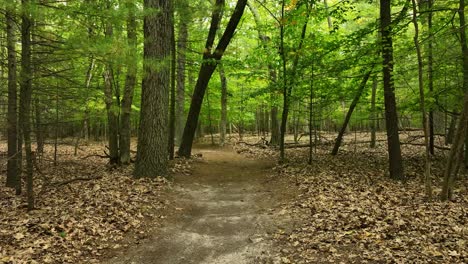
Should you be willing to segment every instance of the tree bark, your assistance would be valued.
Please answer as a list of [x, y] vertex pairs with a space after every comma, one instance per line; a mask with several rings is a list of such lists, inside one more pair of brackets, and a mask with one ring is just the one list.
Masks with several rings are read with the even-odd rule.
[[144, 18], [144, 72], [142, 86], [140, 122], [136, 161], [134, 175], [136, 178], [147, 177], [153, 178], [159, 176], [168, 176], [168, 116], [170, 77], [171, 36], [172, 24], [171, 5], [171, 1], [159, 0], [144, 0], [144, 8], [147, 13]]
[[175, 113], [176, 101], [176, 48], [175, 35], [174, 14], [174, 10], [171, 1], [170, 6], [171, 22], [170, 20], [171, 28], [170, 32], [171, 34], [170, 42], [171, 40], [171, 61], [170, 84], [170, 95], [169, 116], [168, 151], [170, 160], [174, 160], [174, 155], [176, 127]]
[[457, 116], [456, 115], [452, 115], [450, 119], [450, 123], [448, 129], [445, 140], [445, 145], [448, 145], [453, 143], [454, 134], [455, 134], [457, 120]]
[[18, 184], [20, 184], [18, 173], [18, 134], [17, 111], [17, 77], [16, 70], [17, 66], [15, 45], [16, 41], [15, 32], [14, 10], [12, 7], [8, 6], [5, 14], [6, 22], [8, 69], [8, 103], [7, 126], [8, 143], [7, 166], [7, 176], [6, 185], [7, 187], [18, 188]]
[[137, 33], [136, 35], [137, 25], [135, 15], [135, 5], [132, 0], [127, 0], [125, 3], [128, 9], [127, 28], [127, 38], [129, 49], [127, 60], [127, 70], [121, 107], [121, 116], [119, 140], [120, 156], [120, 163], [125, 165], [130, 164], [131, 157], [130, 153], [131, 141], [131, 109], [133, 101], [134, 90], [136, 82], [137, 66]]
[[387, 0], [380, 0], [381, 33], [382, 43], [383, 71], [384, 100], [385, 108], [385, 113], [387, 136], [389, 159], [389, 166], [390, 178], [398, 180], [405, 180], [398, 130], [398, 119], [396, 107], [396, 103], [394, 90], [393, 73], [393, 46], [391, 32], [391, 2]]
[[[186, 60], [186, 55], [188, 36], [188, 26], [187, 17], [181, 17], [179, 24], [179, 31], [177, 47], [178, 48], [177, 67], [177, 89], [176, 116], [175, 114], [176, 122], [176, 143], [179, 144], [181, 143], [185, 120], [185, 112], [184, 108], [185, 104], [185, 98]], [[186, 8], [185, 6], [181, 8]]]
[[333, 155], [337, 155], [345, 132], [354, 110], [363, 92], [369, 78], [372, 73], [372, 69], [371, 68], [364, 76], [360, 84], [356, 94], [353, 100], [345, 117], [343, 124], [335, 141], [334, 147], [331, 153]]
[[[231, 16], [226, 29], [221, 38], [214, 52], [211, 52], [218, 25], [221, 19], [220, 14], [221, 10], [215, 9], [212, 16], [210, 30], [205, 47], [205, 50], [203, 56], [203, 62], [199, 72], [198, 78], [196, 83], [188, 116], [184, 130], [181, 144], [178, 152], [180, 156], [189, 158], [191, 154], [193, 140], [205, 92], [210, 79], [216, 67], [234, 34], [234, 32], [243, 14], [247, 0], [238, 0], [234, 11]], [[217, 7], [223, 5], [224, 1], [222, 0], [217, 0]]]
[[31, 53], [32, 48], [31, 39], [31, 29], [33, 24], [30, 13], [31, 3], [29, 0], [22, 0], [22, 7], [21, 40], [22, 47], [21, 54], [20, 90], [20, 101], [19, 122], [22, 128], [22, 132], [24, 139], [25, 147], [26, 169], [27, 210], [34, 210], [33, 178], [33, 161], [31, 143], [31, 109], [32, 87], [32, 78], [33, 70], [32, 72]]

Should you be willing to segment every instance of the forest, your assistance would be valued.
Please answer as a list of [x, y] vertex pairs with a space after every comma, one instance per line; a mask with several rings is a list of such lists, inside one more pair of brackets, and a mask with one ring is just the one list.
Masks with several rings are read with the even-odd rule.
[[468, 263], [468, 42], [466, 32], [466, 0], [51, 0], [0, 0], [0, 263], [436, 263]]

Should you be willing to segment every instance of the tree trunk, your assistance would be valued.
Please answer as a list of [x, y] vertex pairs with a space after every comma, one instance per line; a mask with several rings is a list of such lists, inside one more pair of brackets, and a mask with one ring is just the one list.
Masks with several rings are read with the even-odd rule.
[[[119, 164], [120, 160], [119, 155], [119, 118], [118, 113], [119, 109], [118, 105], [115, 105], [113, 96], [119, 87], [115, 87], [113, 68], [112, 64], [109, 60], [105, 65], [105, 69], [103, 74], [104, 82], [104, 90], [106, 110], [107, 114], [108, 128], [108, 132], [109, 164]], [[111, 22], [106, 22], [105, 34], [106, 38], [110, 41], [113, 35], [113, 27]]]
[[[433, 3], [434, 0], [427, 0], [428, 10], [429, 11], [428, 16], [428, 30], [429, 34], [428, 45], [428, 59], [427, 63], [428, 71], [428, 82], [429, 92], [432, 96], [433, 92], [434, 84], [433, 61], [434, 61], [433, 56], [433, 42], [432, 23], [433, 13], [432, 15]], [[429, 111], [429, 147], [431, 155], [434, 155], [434, 112], [432, 108]]]
[[171, 9], [172, 1], [158, 0], [144, 0], [144, 8], [147, 12], [144, 18], [144, 72], [142, 86], [140, 122], [136, 161], [134, 175], [136, 178], [147, 177], [153, 178], [159, 176], [167, 176], [168, 168], [168, 118], [170, 75], [170, 69], [172, 18]]
[[185, 112], [184, 108], [185, 102], [185, 80], [186, 54], [188, 39], [188, 25], [186, 17], [181, 17], [179, 24], [178, 48], [177, 69], [177, 99], [176, 106], [177, 106], [175, 118], [176, 118], [176, 140], [177, 144], [181, 144], [182, 135], [184, 127], [185, 119]]
[[16, 44], [15, 29], [14, 11], [10, 6], [6, 11], [5, 15], [6, 19], [7, 46], [8, 54], [8, 103], [7, 126], [8, 144], [7, 175], [6, 186], [9, 187], [17, 188], [21, 186], [18, 173], [18, 135], [17, 112], [17, 80], [16, 67], [17, 69], [15, 42]]
[[380, 0], [381, 33], [382, 41], [383, 73], [384, 98], [388, 148], [389, 158], [389, 166], [390, 178], [398, 180], [405, 180], [398, 130], [398, 119], [396, 107], [396, 103], [394, 90], [393, 73], [393, 46], [391, 32], [391, 2], [387, 0]]
[[313, 146], [312, 139], [313, 119], [313, 100], [314, 94], [313, 90], [314, 78], [314, 65], [312, 62], [311, 69], [311, 76], [309, 96], [309, 114], [308, 118], [309, 118], [308, 122], [309, 142], [309, 157], [308, 164], [312, 166], [313, 158]]
[[356, 94], [353, 100], [345, 117], [343, 124], [337, 137], [335, 141], [334, 147], [331, 153], [333, 155], [337, 155], [340, 146], [345, 132], [351, 117], [356, 106], [363, 92], [369, 78], [372, 73], [372, 69], [365, 74], [365, 75], [362, 81], [361, 82]]
[[127, 28], [127, 39], [129, 47], [129, 51], [127, 59], [127, 71], [121, 107], [121, 114], [119, 146], [120, 150], [120, 163], [125, 165], [130, 164], [131, 154], [130, 156], [131, 138], [131, 109], [136, 81], [137, 67], [137, 34], [136, 36], [137, 25], [135, 15], [135, 5], [132, 0], [128, 0], [126, 3], [128, 9]]
[[458, 171], [460, 160], [460, 156], [463, 150], [463, 146], [462, 142], [465, 137], [468, 115], [468, 48], [465, 29], [466, 25], [465, 18], [465, 0], [459, 0], [459, 8], [458, 12], [460, 20], [460, 26], [459, 30], [463, 64], [463, 89], [465, 93], [463, 103], [463, 108], [458, 119], [458, 124], [455, 135], [454, 141], [451, 148], [444, 173], [444, 177], [442, 191], [440, 195], [443, 201], [451, 199], [454, 182]]
[[457, 120], [457, 116], [456, 115], [452, 115], [450, 119], [450, 123], [448, 129], [445, 140], [445, 145], [448, 145], [453, 143], [453, 139], [455, 132]]
[[[193, 140], [195, 133], [202, 104], [204, 95], [210, 79], [217, 65], [213, 60], [218, 62], [222, 59], [223, 54], [226, 49], [243, 14], [247, 0], [238, 0], [234, 11], [228, 23], [227, 27], [220, 40], [214, 52], [211, 52], [218, 25], [221, 19], [220, 8], [215, 8], [212, 17], [210, 30], [205, 47], [205, 51], [203, 57], [203, 62], [199, 72], [198, 78], [196, 83], [188, 116], [184, 130], [181, 144], [178, 152], [180, 156], [189, 158], [191, 154]], [[217, 0], [217, 7], [223, 6], [224, 0]]]
[[21, 37], [22, 50], [21, 51], [21, 61], [20, 84], [20, 101], [19, 122], [22, 128], [22, 132], [24, 139], [25, 147], [26, 169], [27, 210], [34, 210], [33, 178], [33, 160], [31, 144], [31, 109], [32, 87], [32, 80], [31, 47], [31, 29], [33, 24], [30, 13], [30, 0], [22, 0], [22, 7], [24, 8], [22, 12]]
[[[310, 12], [310, 8], [308, 8], [305, 21], [302, 27], [301, 34], [298, 47], [295, 50], [295, 54], [294, 59], [292, 64], [291, 75], [288, 82], [286, 67], [287, 63], [286, 58], [284, 39], [284, 33], [285, 29], [283, 23], [281, 23], [280, 28], [280, 50], [282, 63], [283, 79], [283, 109], [281, 121], [280, 132], [280, 156], [279, 163], [285, 162], [285, 150], [284, 145], [285, 143], [286, 129], [289, 111], [290, 99], [295, 80], [295, 77], [299, 60], [299, 55], [298, 55], [302, 48], [303, 43], [306, 36], [306, 32], [309, 20]], [[283, 0], [282, 3], [281, 17], [283, 20], [285, 13], [285, 1]]]
[[221, 110], [220, 131], [220, 146], [224, 146], [225, 144], [226, 138], [227, 114], [227, 80], [225, 75], [224, 68], [222, 63], [220, 63], [219, 66], [218, 70], [220, 75], [221, 85]]
[[370, 121], [371, 135], [370, 146], [371, 148], [375, 148], [376, 144], [376, 124], [377, 120], [376, 105], [376, 94], [378, 83], [377, 75], [376, 73], [373, 77], [373, 81], [371, 97], [371, 106]]
[[277, 114], [278, 116], [278, 107], [274, 105], [271, 108], [271, 133], [270, 144], [275, 146], [279, 144], [279, 124]]
[[170, 160], [174, 160], [174, 155], [176, 127], [175, 113], [176, 101], [176, 50], [175, 33], [174, 16], [174, 12], [172, 4], [170, 7], [171, 20], [170, 24], [171, 24], [171, 62], [170, 85], [170, 94], [169, 117], [168, 150]]
[[42, 156], [44, 149], [44, 138], [42, 120], [41, 115], [42, 111], [40, 103], [38, 98], [36, 98], [34, 104], [36, 123], [35, 121], [35, 125], [36, 145], [37, 143], [36, 152], [36, 157], [38, 157]]
[[430, 130], [429, 119], [426, 113], [425, 102], [424, 86], [423, 77], [423, 63], [422, 54], [419, 42], [419, 25], [417, 19], [417, 7], [416, 0], [412, 0], [413, 12], [413, 24], [415, 29], [414, 42], [417, 54], [418, 64], [418, 81], [420, 100], [420, 106], [422, 117], [422, 122], [424, 135], [425, 155], [424, 177], [426, 196], [428, 200], [432, 199], [431, 172], [431, 166], [430, 157], [431, 153], [430, 144]]

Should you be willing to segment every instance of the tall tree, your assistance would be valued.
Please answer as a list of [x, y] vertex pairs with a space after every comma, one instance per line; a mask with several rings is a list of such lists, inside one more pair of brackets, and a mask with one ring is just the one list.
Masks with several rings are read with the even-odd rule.
[[426, 111], [425, 100], [424, 84], [423, 73], [423, 61], [421, 49], [419, 41], [419, 25], [417, 15], [417, 5], [416, 0], [412, 0], [413, 14], [412, 19], [415, 31], [414, 42], [417, 54], [418, 66], [418, 84], [420, 99], [420, 106], [422, 117], [422, 122], [424, 138], [425, 152], [425, 156], [424, 177], [426, 196], [429, 200], [432, 198], [431, 175], [431, 164], [430, 157], [431, 153], [430, 136], [430, 130], [429, 117]]
[[135, 178], [146, 177], [167, 176], [168, 154], [168, 117], [169, 97], [171, 58], [171, 42], [172, 26], [171, 1], [161, 0], [144, 0], [145, 15], [144, 20], [144, 66], [141, 101], [140, 123], [137, 150], [137, 155], [134, 174]]
[[13, 5], [7, 5], [5, 16], [6, 20], [7, 47], [8, 57], [8, 108], [7, 123], [8, 145], [7, 177], [6, 186], [11, 187], [16, 187], [19, 183], [18, 178], [18, 162], [17, 158], [18, 154], [17, 143], [18, 143], [17, 122], [17, 76], [16, 72], [17, 68], [16, 55], [16, 51], [15, 47], [16, 41], [15, 32], [14, 9]]
[[383, 69], [384, 102], [385, 106], [385, 113], [389, 161], [389, 170], [391, 179], [403, 180], [405, 179], [403, 167], [403, 163], [401, 153], [401, 149], [398, 131], [398, 120], [394, 88], [393, 71], [393, 48], [392, 31], [391, 27], [392, 23], [391, 18], [391, 0], [380, 0], [380, 25], [382, 45]]
[[238, 0], [227, 26], [219, 42], [214, 51], [212, 51], [217, 29], [222, 16], [222, 9], [224, 6], [224, 0], [217, 0], [212, 14], [211, 23], [203, 55], [203, 62], [199, 72], [198, 78], [196, 83], [188, 116], [184, 130], [181, 144], [178, 152], [180, 156], [190, 157], [194, 137], [205, 92], [212, 75], [223, 55], [232, 38], [242, 16], [247, 2], [247, 0]]
[[[105, 101], [107, 116], [108, 136], [109, 160], [110, 164], [119, 164], [120, 160], [119, 155], [119, 112], [120, 108], [119, 103], [119, 87], [116, 87], [116, 83], [114, 77], [114, 66], [111, 58], [107, 58], [107, 60], [105, 63], [105, 68], [103, 73], [104, 83], [104, 89]], [[112, 20], [110, 18], [106, 18], [104, 30], [105, 36], [108, 42], [112, 41], [114, 33], [114, 28]], [[106, 0], [106, 6], [107, 10], [111, 10], [113, 7], [111, 0]], [[116, 96], [116, 101], [114, 101], [114, 92]]]
[[136, 10], [135, 3], [131, 0], [126, 0], [125, 4], [128, 10], [127, 25], [127, 41], [129, 47], [127, 57], [127, 71], [121, 107], [121, 115], [119, 139], [120, 161], [121, 164], [130, 164], [130, 150], [131, 128], [131, 109], [136, 81], [137, 67], [138, 63], [137, 52], [137, 26], [135, 14]]
[[31, 145], [31, 109], [32, 87], [32, 77], [33, 73], [32, 69], [31, 54], [32, 47], [31, 38], [31, 31], [33, 24], [30, 11], [34, 3], [29, 0], [22, 0], [21, 31], [21, 43], [22, 47], [21, 54], [20, 90], [20, 101], [19, 122], [22, 129], [22, 134], [24, 139], [26, 164], [26, 179], [27, 201], [27, 206], [28, 210], [34, 209], [33, 177], [33, 155]]
[[306, 3], [307, 8], [306, 13], [304, 24], [302, 26], [301, 33], [298, 45], [294, 50], [294, 56], [291, 68], [288, 76], [287, 67], [288, 62], [286, 58], [285, 35], [285, 1], [283, 0], [282, 3], [281, 13], [280, 32], [280, 49], [282, 65], [282, 75], [283, 80], [282, 84], [283, 96], [283, 108], [280, 129], [280, 140], [279, 144], [280, 150], [280, 162], [285, 162], [285, 143], [286, 129], [290, 105], [290, 103], [293, 87], [295, 86], [297, 70], [298, 65], [300, 56], [299, 55], [302, 49], [306, 35], [307, 28], [309, 20], [310, 13], [312, 9], [310, 5]]
[[176, 96], [176, 68], [177, 64], [176, 59], [176, 45], [175, 34], [174, 15], [174, 11], [172, 5], [171, 8], [171, 63], [170, 86], [170, 93], [169, 116], [169, 120], [168, 147], [169, 159], [174, 159], [174, 154], [176, 127], [175, 118]]

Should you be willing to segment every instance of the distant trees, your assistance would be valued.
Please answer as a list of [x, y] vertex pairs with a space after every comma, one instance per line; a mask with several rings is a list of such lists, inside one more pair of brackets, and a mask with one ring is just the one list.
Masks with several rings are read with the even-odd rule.
[[[20, 84], [19, 121], [21, 134], [20, 135], [24, 140], [24, 147], [26, 163], [26, 180], [27, 206], [28, 210], [34, 209], [33, 177], [33, 158], [31, 136], [31, 109], [32, 87], [33, 74], [32, 67], [32, 52], [31, 33], [33, 25], [31, 14], [31, 9], [34, 1], [26, 0], [22, 0], [21, 11], [21, 61]], [[21, 149], [22, 143], [19, 143], [19, 145]], [[20, 156], [23, 151], [20, 150]]]

